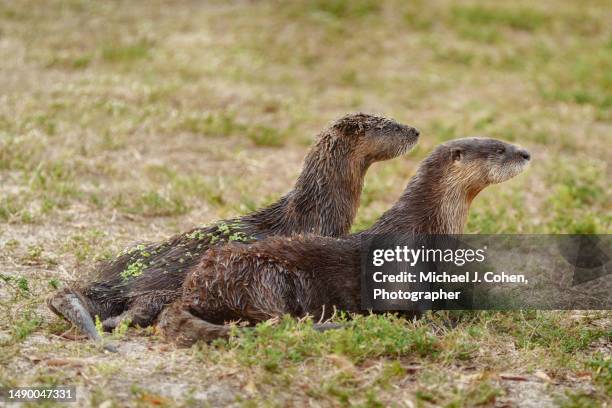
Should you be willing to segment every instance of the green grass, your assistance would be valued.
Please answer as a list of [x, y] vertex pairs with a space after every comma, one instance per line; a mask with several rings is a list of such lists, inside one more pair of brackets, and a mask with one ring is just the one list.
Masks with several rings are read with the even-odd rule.
[[264, 126], [257, 126], [249, 131], [248, 136], [253, 142], [257, 146], [263, 146], [278, 147], [284, 144], [285, 135], [273, 128], [268, 127]]
[[[607, 4], [601, 1], [488, 2], [339, 0], [184, 3], [97, 2], [86, 0], [0, 2], [0, 72], [0, 136], [0, 344], [0, 384], [78, 384], [88, 405], [144, 406], [169, 403], [184, 406], [241, 404], [246, 406], [321, 405], [387, 406], [402, 400], [417, 406], [484, 406], [542, 399], [568, 406], [602, 406], [610, 393], [609, 312], [435, 313], [415, 323], [391, 317], [368, 316], [352, 321], [345, 330], [317, 333], [308, 322], [283, 321], [277, 325], [266, 324], [222, 343], [183, 350], [167, 349], [151, 331], [119, 330], [114, 339], [128, 352], [118, 356], [106, 355], [89, 343], [58, 338], [70, 327], [47, 312], [43, 299], [57, 288], [92, 271], [98, 261], [111, 257], [137, 242], [159, 240], [192, 227], [257, 209], [290, 190], [312, 138], [331, 120], [350, 111], [376, 112], [420, 128], [422, 135], [418, 147], [406, 157], [373, 165], [368, 173], [353, 231], [366, 229], [395, 201], [419, 162], [438, 143], [467, 135], [488, 135], [521, 144], [532, 152], [532, 165], [519, 177], [483, 191], [473, 202], [466, 233], [609, 233], [612, 229], [609, 163], [611, 151], [612, 35]], [[517, 388], [499, 373], [530, 376], [542, 371], [552, 379], [546, 384], [530, 379]], [[86, 359], [82, 367], [47, 365], [51, 358]]]
[[355, 1], [339, 0], [332, 0], [330, 1], [315, 1], [309, 4], [311, 13], [324, 13], [338, 19], [360, 18], [369, 16], [369, 15], [378, 13], [380, 10], [380, 6], [378, 2], [370, 0], [359, 0]]
[[[150, 45], [143, 41], [140, 41], [132, 44], [120, 45], [110, 44], [103, 47], [101, 53], [102, 59], [109, 62], [116, 63], [130, 63], [136, 60], [145, 59], [150, 56]], [[84, 61], [80, 59], [76, 59], [76, 65], [80, 65], [84, 63]]]
[[[417, 322], [409, 322], [391, 315], [358, 317], [352, 321], [336, 320], [347, 325], [343, 330], [320, 332], [312, 330], [312, 321], [298, 322], [287, 317], [277, 324], [259, 324], [255, 330], [236, 329], [236, 336], [227, 341], [218, 341], [210, 345], [200, 344], [192, 348], [193, 357], [200, 361], [223, 365], [237, 364], [261, 380], [258, 385], [262, 392], [279, 393], [273, 382], [280, 382], [284, 387], [305, 388], [307, 395], [326, 401], [340, 404], [384, 402], [379, 400], [395, 381], [408, 376], [418, 384], [414, 396], [418, 401], [447, 406], [458, 406], [490, 404], [506, 394], [494, 376], [484, 371], [466, 387], [452, 386], [453, 374], [439, 367], [469, 367], [480, 361], [486, 361], [498, 370], [511, 370], [513, 366], [527, 365], [527, 373], [532, 370], [531, 365], [563, 377], [568, 370], [586, 368], [593, 371], [595, 380], [604, 384], [609, 373], [609, 361], [600, 356], [591, 359], [581, 354], [601, 340], [610, 339], [610, 331], [588, 330], [579, 321], [569, 322], [564, 316], [547, 313], [454, 312], [429, 314]], [[514, 339], [519, 350], [525, 350], [525, 356], [517, 361], [504, 361], [494, 358], [495, 352], [510, 339]], [[576, 398], [564, 394], [559, 396], [561, 403], [572, 404]], [[366, 366], [372, 373], [367, 376], [361, 375]], [[416, 373], [412, 367], [414, 361], [420, 361]], [[590, 401], [598, 401], [598, 395], [589, 395]], [[575, 355], [573, 359], [562, 359], [567, 354]], [[283, 396], [279, 394], [272, 399], [282, 400]], [[263, 403], [272, 401], [266, 398], [257, 401]], [[303, 378], [305, 372], [311, 376]]]
[[142, 194], [134, 200], [135, 202], [126, 206], [126, 210], [131, 213], [135, 213], [150, 217], [179, 215], [185, 213], [188, 209], [182, 198], [167, 196], [156, 191], [149, 191]]
[[226, 113], [218, 114], [212, 114], [193, 114], [186, 117], [176, 126], [176, 130], [181, 131], [185, 131], [206, 136], [228, 136], [246, 130], [246, 126], [236, 122], [235, 115]]
[[342, 355], [353, 363], [360, 363], [368, 358], [377, 357], [398, 357], [405, 354], [428, 355], [437, 353], [437, 340], [422, 327], [416, 329], [398, 318], [378, 316], [366, 318], [358, 317], [350, 323], [340, 320], [348, 325], [346, 329], [329, 331], [321, 333], [314, 330], [311, 325], [298, 325], [295, 320], [288, 317], [278, 326], [259, 324], [256, 329], [233, 339], [227, 346], [231, 350], [235, 351], [239, 362], [248, 366], [258, 365], [269, 371], [278, 372], [285, 362], [298, 363], [312, 357], [319, 357], [330, 354]]
[[497, 28], [506, 27], [517, 30], [528, 31], [533, 31], [546, 25], [551, 19], [549, 16], [542, 12], [527, 8], [516, 7], [512, 8], [508, 8], [474, 5], [476, 6], [456, 6], [451, 9], [452, 21], [456, 24], [466, 24], [474, 26], [493, 26]]

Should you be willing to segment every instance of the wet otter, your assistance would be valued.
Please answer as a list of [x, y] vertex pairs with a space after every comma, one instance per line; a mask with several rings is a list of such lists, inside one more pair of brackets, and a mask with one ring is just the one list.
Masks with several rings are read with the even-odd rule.
[[152, 323], [163, 307], [178, 296], [187, 270], [196, 264], [204, 252], [213, 245], [233, 241], [249, 242], [273, 235], [289, 235], [309, 232], [327, 236], [340, 236], [348, 232], [356, 214], [365, 173], [372, 163], [393, 158], [407, 151], [417, 143], [419, 133], [417, 129], [383, 117], [359, 113], [348, 115], [336, 121], [323, 131], [305, 159], [303, 169], [292, 191], [268, 207], [244, 216], [197, 228], [160, 243], [142, 244], [125, 251], [112, 261], [102, 266], [95, 281], [61, 289], [47, 300], [47, 304], [54, 313], [67, 319], [94, 339], [101, 340], [94, 326], [94, 315], [101, 319], [104, 330], [110, 331], [126, 318], [134, 325], [146, 326]]
[[503, 182], [519, 174], [530, 159], [528, 151], [501, 141], [485, 138], [467, 138], [451, 141], [439, 146], [421, 164], [397, 203], [389, 210], [368, 230], [342, 238], [323, 237], [312, 235], [291, 237], [273, 237], [251, 244], [232, 243], [209, 251], [189, 274], [184, 284], [182, 297], [161, 314], [158, 329], [165, 338], [187, 345], [199, 339], [208, 340], [229, 335], [231, 326], [222, 324], [230, 320], [243, 320], [252, 324], [271, 318], [288, 314], [298, 317], [308, 315], [327, 318], [335, 308], [350, 312], [360, 312], [361, 238], [366, 234], [401, 234], [408, 237], [418, 234], [459, 234], [463, 232], [471, 202], [480, 191], [490, 184]]

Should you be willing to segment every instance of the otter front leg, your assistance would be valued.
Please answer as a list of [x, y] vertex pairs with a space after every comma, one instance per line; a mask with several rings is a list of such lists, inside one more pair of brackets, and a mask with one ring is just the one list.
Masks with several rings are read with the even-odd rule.
[[102, 323], [103, 329], [108, 332], [113, 330], [125, 321], [129, 321], [130, 326], [135, 327], [147, 327], [152, 325], [164, 306], [168, 303], [167, 296], [163, 296], [153, 293], [153, 294], [142, 296], [129, 305], [128, 309], [119, 315], [105, 319]]
[[102, 321], [102, 327], [105, 332], [111, 332], [117, 328], [122, 322], [127, 320], [131, 322], [131, 313], [129, 310], [124, 312], [119, 315], [108, 318]]

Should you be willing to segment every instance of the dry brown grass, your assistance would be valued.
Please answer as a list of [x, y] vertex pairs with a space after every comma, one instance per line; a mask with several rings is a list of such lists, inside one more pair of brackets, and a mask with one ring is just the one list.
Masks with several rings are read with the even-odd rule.
[[[429, 353], [356, 357], [351, 349], [328, 350], [325, 345], [356, 343], [350, 332], [311, 338], [288, 323], [257, 338], [241, 338], [230, 344], [180, 350], [161, 344], [151, 333], [131, 330], [120, 341], [120, 355], [105, 355], [86, 343], [57, 337], [69, 327], [48, 313], [42, 301], [58, 282], [80, 277], [98, 260], [136, 241], [161, 239], [189, 227], [257, 208], [288, 190], [299, 171], [300, 162], [314, 134], [336, 116], [355, 110], [381, 113], [421, 128], [421, 145], [410, 157], [376, 165], [369, 173], [355, 229], [365, 228], [396, 199], [419, 160], [441, 140], [482, 133], [528, 146], [534, 158], [532, 167], [514, 181], [485, 191], [473, 206], [468, 232], [556, 233], [611, 232], [610, 144], [612, 91], [611, 7], [604, 1], [481, 3], [372, 1], [256, 2], [0, 1], [0, 273], [10, 281], [0, 281], [0, 385], [78, 384], [81, 405], [299, 405], [392, 404], [412, 406], [517, 404], [586, 406], [610, 404], [610, 313], [485, 314], [461, 317], [459, 326], [451, 328], [435, 314], [416, 324], [374, 320], [364, 323], [364, 348], [376, 350], [375, 338], [402, 329], [422, 329], [436, 340]], [[309, 349], [298, 356], [264, 354], [302, 336]], [[258, 364], [244, 360], [249, 353], [262, 358]]]

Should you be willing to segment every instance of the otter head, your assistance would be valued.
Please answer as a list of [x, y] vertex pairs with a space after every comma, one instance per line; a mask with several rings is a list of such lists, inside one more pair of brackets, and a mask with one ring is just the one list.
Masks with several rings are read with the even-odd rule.
[[441, 146], [442, 150], [450, 164], [451, 181], [462, 184], [466, 191], [476, 193], [489, 185], [503, 182], [520, 174], [529, 162], [530, 156], [528, 151], [517, 146], [495, 139], [474, 137], [454, 140]]
[[337, 142], [349, 148], [353, 160], [362, 161], [366, 166], [374, 162], [392, 159], [406, 152], [416, 145], [420, 131], [415, 128], [384, 117], [360, 113], [345, 115], [333, 123], [331, 128]]

